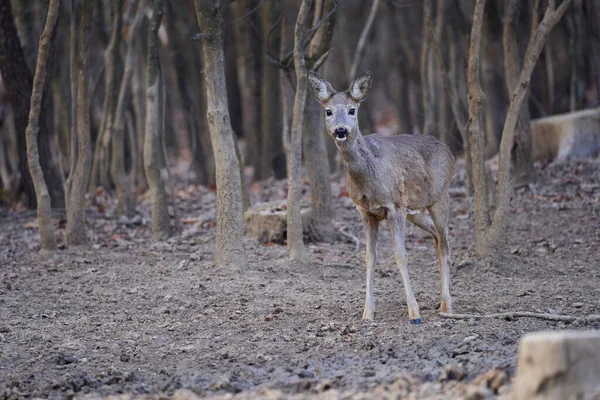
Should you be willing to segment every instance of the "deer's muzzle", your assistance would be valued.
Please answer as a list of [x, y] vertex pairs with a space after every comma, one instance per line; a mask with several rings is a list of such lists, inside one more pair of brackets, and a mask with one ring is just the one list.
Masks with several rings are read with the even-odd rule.
[[337, 141], [344, 141], [346, 140], [348, 136], [348, 132], [347, 129], [343, 128], [337, 128], [334, 132], [334, 136]]

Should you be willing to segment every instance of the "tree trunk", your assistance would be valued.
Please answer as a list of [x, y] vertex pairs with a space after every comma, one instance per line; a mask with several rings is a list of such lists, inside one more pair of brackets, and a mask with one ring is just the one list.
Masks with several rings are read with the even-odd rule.
[[154, 240], [163, 240], [169, 237], [171, 233], [170, 222], [167, 206], [167, 196], [161, 174], [161, 146], [160, 137], [161, 133], [159, 94], [160, 80], [158, 32], [163, 14], [163, 0], [154, 0], [153, 12], [148, 35], [147, 78], [146, 107], [146, 129], [144, 147], [144, 166], [149, 187], [151, 200], [152, 232]]
[[475, 229], [478, 253], [490, 222], [488, 193], [487, 188], [487, 176], [484, 161], [484, 145], [482, 123], [482, 107], [485, 96], [481, 88], [479, 76], [480, 53], [482, 33], [483, 16], [486, 0], [477, 0], [474, 11], [470, 43], [467, 78], [468, 84], [468, 95], [469, 125], [468, 132], [471, 156], [473, 167], [473, 177], [475, 200]]
[[132, 218], [135, 213], [135, 202], [133, 196], [129, 179], [125, 169], [125, 102], [134, 70], [133, 62], [134, 58], [133, 39], [137, 34], [139, 30], [140, 20], [143, 13], [143, 4], [137, 7], [139, 7], [136, 15], [127, 30], [126, 51], [126, 57], [123, 75], [113, 121], [110, 128], [111, 132], [112, 153], [111, 158], [111, 167], [110, 169], [111, 177], [115, 185], [118, 203], [117, 208], [118, 213]]
[[82, 11], [79, 29], [79, 42], [77, 70], [77, 159], [69, 199], [69, 207], [67, 211], [67, 219], [66, 234], [69, 245], [78, 246], [87, 244], [85, 217], [85, 195], [88, 187], [91, 164], [91, 140], [89, 128], [90, 122], [89, 114], [88, 71], [88, 43], [93, 2], [85, 1], [82, 6]]
[[[10, 0], [0, 0], [0, 71], [12, 106], [17, 134], [17, 151], [19, 155], [19, 169], [20, 177], [19, 192], [22, 196], [24, 205], [29, 208], [36, 208], [36, 196], [27, 161], [27, 150], [25, 130], [28, 122], [33, 76], [27, 65], [19, 40], [13, 19]], [[39, 124], [38, 141], [40, 162], [47, 184], [53, 207], [64, 207], [64, 195], [60, 177], [53, 161], [49, 143], [49, 134], [46, 119], [46, 110], [42, 107], [39, 117]]]
[[52, 36], [58, 17], [59, 12], [60, 0], [51, 0], [49, 5], [46, 23], [39, 42], [39, 46], [36, 70], [33, 82], [29, 120], [26, 130], [27, 154], [29, 167], [35, 188], [37, 200], [38, 223], [42, 250], [47, 250], [51, 251], [56, 249], [56, 242], [54, 232], [54, 226], [51, 214], [51, 204], [48, 189], [44, 178], [44, 174], [39, 161], [39, 153], [37, 140], [39, 117], [45, 80], [49, 49]]
[[114, 116], [116, 101], [118, 94], [116, 74], [119, 52], [121, 33], [121, 24], [122, 0], [110, 0], [110, 19], [112, 23], [110, 39], [105, 58], [105, 89], [102, 116], [98, 137], [95, 145], [90, 186], [90, 190], [94, 191], [97, 185], [105, 187], [108, 185], [109, 161], [109, 147], [111, 142], [112, 124]]
[[[511, 153], [512, 163], [514, 165], [515, 179], [520, 185], [527, 184], [535, 180], [535, 172], [533, 164], [532, 143], [529, 109], [528, 105], [529, 93], [527, 93], [520, 111], [520, 117], [517, 124], [515, 137], [516, 139]], [[519, 14], [524, 5], [523, 0], [511, 0], [506, 6], [506, 12], [504, 20], [503, 45], [504, 49], [504, 66], [506, 81], [506, 85], [509, 95], [513, 92], [519, 77], [519, 69], [522, 64], [517, 37], [517, 26]]]
[[512, 194], [512, 184], [510, 171], [511, 159], [511, 151], [514, 144], [515, 130], [523, 102], [528, 92], [532, 72], [543, 49], [548, 36], [551, 31], [565, 13], [572, 0], [564, 0], [557, 8], [555, 0], [549, 0], [549, 4], [542, 20], [528, 44], [518, 82], [514, 85], [514, 89], [511, 96], [511, 100], [503, 130], [500, 146], [498, 172], [498, 205], [491, 225], [481, 243], [477, 244], [477, 251], [480, 256], [486, 256], [499, 247], [504, 243], [504, 238], [507, 228], [510, 209], [510, 202]]
[[75, 0], [71, 0], [70, 9], [69, 56], [69, 69], [70, 93], [71, 105], [70, 103], [71, 112], [68, 159], [68, 175], [65, 181], [64, 191], [65, 193], [65, 205], [67, 210], [70, 209], [70, 197], [77, 160], [77, 81], [77, 25]]
[[202, 39], [202, 51], [204, 58], [204, 75], [208, 107], [207, 116], [215, 158], [216, 170], [217, 197], [216, 266], [223, 267], [243, 268], [246, 264], [246, 259], [243, 241], [244, 229], [242, 206], [242, 192], [239, 164], [235, 149], [234, 134], [230, 121], [227, 97], [223, 45], [223, 9], [213, 0], [194, 0], [198, 23], [202, 30], [204, 35]]
[[421, 54], [421, 80], [423, 104], [422, 114], [425, 116], [422, 134], [434, 134], [435, 128], [436, 113], [433, 83], [433, 79], [430, 67], [433, 61], [432, 56], [431, 36], [428, 32], [432, 29], [432, 17], [434, 5], [432, 0], [424, 0], [423, 9], [424, 9], [423, 32], [423, 44]]
[[460, 91], [458, 82], [464, 80], [464, 76], [461, 69], [457, 64], [463, 64], [457, 54], [457, 48], [456, 41], [459, 37], [455, 33], [454, 29], [449, 27], [450, 39], [449, 49], [451, 70], [447, 73], [440, 44], [440, 34], [437, 28], [434, 33], [432, 24], [430, 22], [428, 35], [432, 37], [431, 41], [437, 61], [443, 87], [446, 94], [450, 102], [450, 105], [454, 118], [462, 139], [467, 171], [465, 184], [467, 195], [472, 197], [473, 193], [472, 166], [468, 130], [464, 108], [461, 101], [462, 95]]
[[[281, 138], [281, 120], [280, 116], [281, 106], [279, 86], [273, 77], [278, 76], [278, 67], [265, 61], [262, 66], [261, 95], [261, 155], [262, 153], [260, 168], [255, 173], [255, 179], [265, 179], [272, 175], [277, 179], [284, 179], [286, 170], [285, 159]], [[267, 38], [271, 29], [281, 14], [282, 8], [282, 0], [275, 0], [267, 3], [261, 7], [261, 29], [263, 38]], [[268, 44], [273, 49], [279, 49], [279, 38], [273, 34], [269, 43], [264, 43], [266, 53]]]
[[[138, 147], [138, 154], [142, 154], [145, 135], [146, 107], [145, 100], [146, 100], [145, 87], [145, 76], [143, 46], [142, 36], [141, 35], [136, 38], [132, 38], [134, 42], [133, 46], [135, 54], [134, 67], [134, 74], [132, 80], [133, 107], [135, 119], [136, 136]], [[135, 176], [135, 183], [139, 190], [146, 190], [148, 186], [144, 168], [144, 156], [137, 157], [137, 173]]]
[[[435, 135], [446, 145], [451, 146], [451, 135], [448, 116], [448, 103], [446, 97], [446, 92], [440, 87], [441, 83], [439, 77], [442, 73], [438, 66], [437, 72], [434, 66], [435, 66], [434, 55], [434, 50], [433, 48], [429, 51], [431, 52], [429, 70], [430, 87], [433, 91], [436, 105], [437, 125], [436, 123]], [[441, 37], [445, 29], [445, 8], [446, 0], [438, 0], [437, 3], [435, 29], [436, 37]], [[436, 80], [436, 72], [438, 77]]]
[[[247, 164], [253, 165], [255, 172], [259, 170], [263, 157], [257, 157], [261, 148], [261, 127], [260, 72], [260, 44], [256, 39], [255, 33], [250, 29], [252, 21], [239, 20], [235, 25], [237, 61], [237, 75], [242, 107], [242, 136], [247, 144], [247, 154], [253, 156], [248, 158]], [[237, 1], [232, 4], [235, 18], [240, 19], [248, 12], [256, 7], [258, 2], [255, 0], [250, 1]], [[249, 16], [245, 18], [253, 18]]]
[[[309, 230], [312, 240], [330, 242], [335, 239], [335, 233], [333, 229], [333, 219], [334, 213], [329, 175], [330, 168], [325, 139], [326, 135], [321, 108], [310, 96], [306, 96], [305, 107], [305, 117], [303, 135], [303, 148], [306, 168], [307, 168], [312, 191], [311, 196], [311, 204], [312, 212], [311, 225]], [[322, 24], [309, 44], [308, 55], [311, 67], [330, 49], [335, 23], [335, 15], [332, 15]], [[333, 0], [327, 0], [322, 12], [315, 12], [312, 25], [315, 26], [321, 18], [333, 9], [334, 5]]]
[[287, 246], [291, 260], [308, 261], [308, 253], [303, 240], [303, 231], [301, 213], [302, 183], [301, 174], [302, 146], [302, 140], [304, 113], [307, 93], [307, 71], [305, 61], [305, 53], [304, 43], [306, 31], [306, 23], [311, 6], [313, 0], [302, 0], [295, 26], [294, 39], [294, 61], [296, 76], [296, 90], [293, 110], [290, 145], [291, 149], [288, 161], [288, 185]]

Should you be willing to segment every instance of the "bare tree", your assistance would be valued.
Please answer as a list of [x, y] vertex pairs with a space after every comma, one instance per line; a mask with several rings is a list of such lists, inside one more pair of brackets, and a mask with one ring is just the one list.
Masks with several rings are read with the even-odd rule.
[[[516, 181], [520, 184], [527, 184], [535, 180], [535, 172], [533, 164], [532, 143], [529, 109], [528, 105], [529, 101], [529, 88], [524, 99], [520, 111], [520, 115], [516, 126], [514, 147], [511, 153], [515, 174]], [[519, 78], [519, 70], [522, 64], [517, 37], [517, 30], [518, 18], [521, 11], [525, 6], [526, 2], [522, 0], [511, 0], [505, 5], [506, 9], [504, 21], [503, 41], [504, 55], [504, 69], [508, 94], [510, 95], [514, 90]], [[537, 7], [534, 7], [531, 39], [533, 39], [537, 25], [535, 21], [537, 18]]]
[[[280, 134], [281, 130], [280, 111], [280, 97], [279, 86], [273, 77], [278, 75], [277, 66], [264, 61], [261, 66], [261, 115], [260, 119], [261, 127], [261, 137], [259, 141], [261, 148], [262, 156], [258, 164], [259, 168], [255, 173], [255, 179], [265, 179], [272, 175], [277, 179], [283, 179], [285, 175], [285, 158]], [[281, 14], [284, 2], [280, 0], [266, 2], [261, 8], [261, 30], [263, 38], [263, 53], [270, 54], [270, 48], [279, 49], [279, 38], [275, 35], [271, 35], [272, 30]]]
[[313, 0], [302, 0], [295, 25], [294, 38], [294, 48], [293, 52], [296, 77], [296, 90], [293, 109], [290, 142], [290, 153], [288, 159], [288, 169], [287, 230], [287, 245], [290, 259], [300, 261], [308, 261], [308, 254], [303, 239], [303, 232], [301, 210], [302, 181], [301, 176], [302, 140], [304, 113], [307, 94], [307, 69], [305, 59], [305, 52], [306, 24]]
[[152, 235], [155, 240], [162, 240], [168, 238], [171, 233], [170, 222], [167, 205], [167, 196], [161, 174], [161, 146], [160, 135], [161, 135], [159, 91], [160, 86], [159, 49], [158, 31], [160, 26], [163, 14], [163, 0], [154, 0], [151, 24], [148, 34], [147, 80], [146, 95], [146, 127], [144, 147], [144, 167], [150, 191], [152, 222]]
[[219, 267], [243, 268], [246, 263], [245, 252], [243, 242], [244, 228], [242, 208], [242, 186], [238, 159], [236, 154], [233, 130], [231, 126], [227, 98], [223, 44], [223, 8], [220, 0], [194, 0], [198, 23], [202, 31], [202, 51], [204, 58], [204, 75], [208, 107], [207, 116], [216, 165], [217, 201], [216, 262]]
[[[260, 87], [261, 79], [260, 74], [261, 44], [252, 30], [252, 21], [247, 21], [243, 18], [253, 18], [246, 14], [262, 5], [256, 0], [249, 1], [237, 1], [232, 4], [234, 17], [239, 21], [235, 23], [236, 50], [237, 62], [236, 68], [242, 108], [242, 134], [247, 144], [247, 154], [255, 155], [260, 151], [261, 137], [261, 106]], [[258, 171], [261, 167], [264, 157], [251, 157], [245, 164], [254, 166], [254, 170]]]
[[467, 74], [468, 90], [468, 109], [469, 113], [468, 132], [470, 150], [473, 170], [473, 178], [475, 198], [476, 231], [479, 235], [484, 233], [490, 223], [489, 204], [487, 185], [487, 175], [485, 171], [484, 156], [484, 146], [482, 120], [482, 108], [485, 97], [480, 84], [480, 78], [479, 65], [483, 18], [486, 0], [477, 0], [474, 10], [471, 34]]
[[117, 81], [116, 77], [117, 71], [117, 64], [119, 60], [119, 51], [121, 39], [121, 22], [122, 0], [110, 0], [110, 20], [112, 24], [110, 34], [110, 40], [105, 53], [105, 91], [102, 112], [102, 117], [99, 132], [94, 151], [92, 170], [90, 184], [90, 190], [95, 190], [97, 184], [106, 188], [108, 181], [109, 161], [109, 148], [111, 141], [112, 126], [118, 94]]
[[[305, 119], [303, 129], [303, 147], [305, 163], [308, 173], [311, 186], [311, 200], [312, 216], [309, 231], [312, 240], [323, 241], [330, 241], [334, 239], [333, 221], [334, 212], [329, 174], [330, 168], [325, 139], [326, 135], [323, 120], [321, 116], [322, 108], [307, 95], [305, 107]], [[312, 70], [317, 62], [322, 62], [329, 52], [334, 31], [335, 21], [335, 9], [336, 5], [333, 0], [320, 0], [315, 3], [312, 27], [320, 26], [310, 41], [308, 47], [307, 70]]]
[[499, 157], [498, 176], [498, 205], [491, 221], [487, 193], [485, 167], [483, 163], [483, 135], [481, 125], [481, 112], [484, 95], [479, 84], [479, 49], [481, 41], [481, 26], [485, 0], [477, 0], [474, 13], [468, 73], [469, 97], [469, 133], [474, 172], [475, 204], [476, 250], [478, 255], [487, 256], [494, 250], [502, 245], [508, 223], [512, 186], [510, 170], [511, 162], [511, 152], [514, 145], [515, 130], [522, 106], [528, 90], [533, 70], [550, 32], [564, 14], [572, 0], [564, 0], [557, 8], [555, 0], [549, 0], [547, 9], [543, 18], [529, 42], [525, 52], [523, 65], [511, 95], [511, 100], [501, 138]]
[[77, 161], [77, 109], [76, 105], [77, 91], [77, 29], [76, 6], [76, 0], [70, 0], [70, 11], [69, 49], [70, 94], [71, 100], [70, 108], [71, 112], [69, 140], [68, 163], [68, 174], [64, 184], [65, 200], [65, 205], [67, 210], [71, 207], [69, 205], [71, 189]]
[[433, 74], [432, 68], [433, 64], [433, 49], [431, 45], [431, 36], [429, 33], [432, 28], [432, 18], [433, 10], [435, 6], [432, 0], [424, 0], [423, 7], [424, 20], [423, 23], [423, 43], [421, 53], [421, 78], [424, 120], [423, 134], [434, 134], [435, 128], [435, 106]]
[[110, 136], [112, 145], [111, 165], [110, 169], [111, 177], [115, 185], [118, 203], [118, 212], [131, 217], [135, 212], [135, 202], [133, 196], [129, 177], [126, 173], [125, 168], [125, 130], [124, 126], [125, 112], [125, 102], [134, 70], [134, 54], [133, 39], [137, 34], [143, 14], [145, 5], [143, 1], [138, 5], [138, 11], [128, 27], [126, 41], [126, 57], [123, 75], [113, 121], [110, 128], [111, 132]]
[[[436, 57], [442, 85], [449, 100], [451, 110], [456, 124], [460, 133], [463, 144], [463, 148], [465, 156], [467, 175], [465, 183], [467, 195], [472, 197], [473, 193], [472, 166], [469, 141], [467, 121], [468, 116], [467, 111], [463, 106], [462, 98], [456, 85], [451, 80], [457, 81], [464, 78], [464, 73], [457, 68], [455, 63], [459, 62], [457, 55], [457, 45], [451, 39], [449, 46], [451, 71], [447, 71], [444, 62], [440, 41], [440, 31], [436, 28], [434, 32], [432, 21], [426, 22], [428, 26], [429, 30], [428, 34], [432, 36], [432, 44]], [[450, 32], [454, 29], [449, 28]]]
[[51, 206], [50, 197], [39, 159], [39, 153], [37, 140], [39, 117], [45, 80], [49, 50], [51, 42], [51, 38], [57, 22], [59, 12], [60, 0], [51, 0], [49, 5], [46, 23], [39, 42], [39, 46], [37, 64], [34, 77], [29, 115], [29, 121], [26, 130], [26, 135], [28, 164], [35, 188], [37, 200], [38, 221], [40, 236], [42, 250], [56, 250], [56, 242], [54, 234], [54, 227], [51, 214]]
[[[89, 181], [91, 166], [91, 149], [88, 84], [88, 54], [89, 34], [93, 2], [85, 1], [82, 6], [79, 34], [77, 72], [77, 159], [68, 201], [66, 234], [68, 243], [75, 246], [84, 245], [88, 242], [86, 234], [85, 215], [85, 195]], [[75, 80], [75, 74], [70, 78]]]
[[[14, 123], [16, 131], [16, 141], [19, 164], [19, 187], [18, 192], [22, 197], [25, 206], [32, 208], [36, 207], [36, 194], [28, 167], [26, 137], [25, 133], [28, 121], [33, 79], [32, 73], [25, 59], [25, 55], [20, 43], [12, 13], [11, 0], [0, 0], [0, 72], [10, 100], [14, 116]], [[49, 113], [42, 107], [40, 111], [38, 139], [40, 162], [49, 190], [52, 206], [59, 207], [64, 206], [64, 194], [60, 176], [54, 164], [52, 154], [50, 150], [50, 133], [47, 124]], [[32, 47], [36, 47], [32, 42]]]

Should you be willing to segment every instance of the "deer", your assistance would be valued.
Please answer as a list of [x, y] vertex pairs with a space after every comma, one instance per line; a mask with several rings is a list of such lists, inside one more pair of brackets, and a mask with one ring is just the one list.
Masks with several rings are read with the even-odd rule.
[[409, 275], [405, 245], [406, 219], [433, 236], [438, 257], [441, 280], [440, 312], [452, 313], [452, 301], [450, 293], [450, 276], [451, 254], [448, 239], [449, 187], [454, 175], [455, 160], [449, 148], [433, 136], [422, 134], [402, 134], [394, 136], [384, 136], [380, 134], [362, 135], [358, 123], [358, 112], [360, 105], [370, 93], [372, 82], [370, 73], [366, 72], [354, 80], [346, 91], [336, 92], [330, 83], [312, 72], [307, 75], [310, 94], [323, 105], [326, 133], [332, 138], [341, 157], [345, 172], [347, 192], [361, 214], [366, 236], [366, 295], [362, 321], [369, 322], [373, 320], [375, 309], [373, 293], [374, 269], [377, 259], [377, 242], [380, 222], [386, 220], [390, 228], [394, 247], [395, 260], [401, 276], [406, 296], [409, 320], [413, 324], [421, 324], [421, 319], [418, 305], [413, 292]]

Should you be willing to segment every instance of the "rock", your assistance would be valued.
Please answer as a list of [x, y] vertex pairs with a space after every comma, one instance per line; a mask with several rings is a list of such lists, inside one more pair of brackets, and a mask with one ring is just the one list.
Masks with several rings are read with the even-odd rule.
[[577, 302], [573, 304], [573, 307], [577, 308], [581, 308], [585, 305], [581, 302]]
[[[287, 236], [287, 201], [275, 201], [255, 205], [246, 211], [244, 215], [246, 223], [246, 235], [256, 239], [263, 244], [271, 242], [283, 244]], [[311, 210], [307, 204], [301, 204], [302, 223], [305, 236], [308, 236], [308, 229], [312, 214]]]
[[540, 332], [525, 335], [520, 341], [519, 350], [517, 372], [510, 398], [517, 400], [526, 399], [530, 400], [543, 399], [548, 400], [574, 398], [593, 398], [592, 394], [598, 394], [600, 378], [600, 331], [557, 331], [553, 332]]
[[200, 396], [192, 391], [188, 389], [180, 389], [176, 391], [175, 391], [170, 399], [171, 400], [196, 400], [200, 399]]
[[315, 374], [312, 372], [307, 370], [303, 370], [299, 372], [298, 375], [300, 378], [304, 378], [311, 379], [315, 377]]
[[0, 326], [0, 333], [8, 333], [10, 332], [10, 328], [6, 326]]
[[533, 155], [535, 161], [548, 162], [555, 160], [561, 161], [571, 157], [583, 158], [592, 156], [600, 152], [600, 108], [596, 108], [537, 119], [531, 122]]
[[508, 383], [508, 378], [505, 372], [501, 370], [496, 368], [488, 371], [478, 376], [473, 380], [473, 384], [485, 387], [491, 389], [494, 393], [498, 393], [501, 387]]
[[460, 365], [455, 364], [451, 364], [445, 366], [438, 380], [441, 382], [456, 380], [462, 380], [465, 376], [463, 369]]

